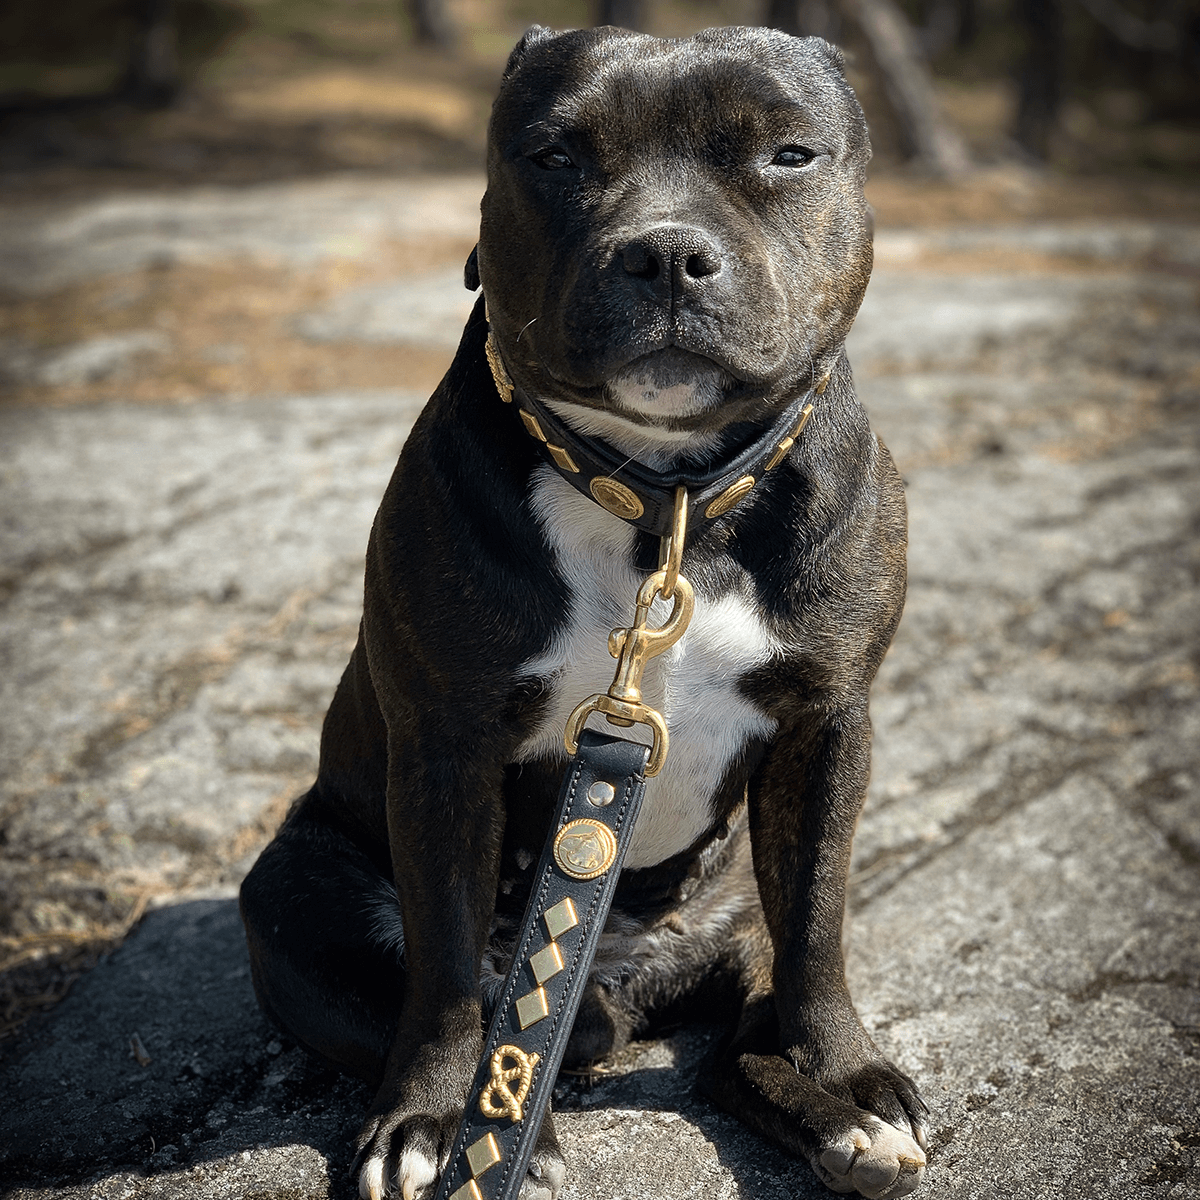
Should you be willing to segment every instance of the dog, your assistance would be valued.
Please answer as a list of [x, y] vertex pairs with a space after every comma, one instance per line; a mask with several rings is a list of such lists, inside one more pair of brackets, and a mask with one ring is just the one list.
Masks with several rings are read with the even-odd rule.
[[[560, 33], [534, 26], [511, 52], [492, 115], [480, 234], [465, 280], [483, 289], [451, 366], [408, 438], [369, 537], [361, 634], [323, 725], [318, 776], [248, 875], [240, 893], [256, 991], [264, 1011], [315, 1055], [377, 1089], [357, 1142], [356, 1172], [362, 1196], [430, 1197], [454, 1137], [556, 805], [567, 713], [610, 675], [607, 631], [628, 622], [640, 581], [656, 567], [660, 541], [571, 484], [501, 393], [488, 361], [488, 337], [512, 383], [575, 438], [600, 444], [649, 473], [710, 472], [769, 434], [779, 443], [770, 465], [690, 526], [682, 566], [695, 591], [695, 614], [684, 640], [647, 667], [644, 695], [670, 724], [670, 760], [648, 789], [564, 1062], [578, 1066], [608, 1057], [690, 998], [728, 1011], [728, 1032], [705, 1078], [708, 1095], [776, 1145], [805, 1159], [833, 1191], [891, 1198], [914, 1190], [923, 1175], [926, 1109], [913, 1082], [881, 1054], [857, 1017], [843, 974], [842, 927], [850, 845], [869, 775], [868, 690], [899, 620], [905, 594], [906, 514], [900, 478], [856, 398], [843, 345], [871, 274], [872, 230], [862, 185], [870, 152], [866, 123], [832, 45], [763, 29], [715, 29], [675, 42], [608, 28]], [[554, 1200], [564, 1182], [565, 1163], [548, 1113], [520, 1194], [527, 1200]], [[776, 422], [807, 396], [812, 417], [780, 438]]]

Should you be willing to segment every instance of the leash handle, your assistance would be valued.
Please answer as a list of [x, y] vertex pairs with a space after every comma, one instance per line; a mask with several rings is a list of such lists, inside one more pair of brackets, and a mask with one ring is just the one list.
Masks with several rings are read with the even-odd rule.
[[563, 781], [555, 825], [542, 855], [513, 958], [448, 1162], [434, 1200], [517, 1200], [585, 987], [643, 798], [649, 747], [584, 729]]

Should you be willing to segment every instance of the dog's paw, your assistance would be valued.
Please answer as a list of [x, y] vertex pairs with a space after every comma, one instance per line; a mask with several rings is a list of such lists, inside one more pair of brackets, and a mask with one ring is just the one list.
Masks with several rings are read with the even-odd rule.
[[926, 1122], [929, 1110], [911, 1079], [892, 1063], [880, 1057], [847, 1072], [819, 1077], [818, 1081], [827, 1092], [852, 1103], [866, 1114], [885, 1123], [885, 1127], [893, 1127], [912, 1139], [923, 1151], [927, 1146]]
[[520, 1200], [557, 1200], [566, 1178], [566, 1167], [565, 1162], [556, 1142], [543, 1148], [541, 1137], [531, 1161], [520, 1194]]
[[835, 1142], [818, 1150], [810, 1159], [814, 1172], [832, 1191], [845, 1194], [856, 1192], [870, 1200], [894, 1200], [915, 1190], [923, 1178], [926, 1159], [922, 1148], [914, 1137], [864, 1112], [860, 1124]]
[[[441, 1174], [448, 1164], [450, 1148], [459, 1123], [459, 1114], [441, 1121], [428, 1117], [411, 1117], [402, 1120], [376, 1117], [369, 1120], [359, 1136], [358, 1189], [361, 1200], [382, 1200], [399, 1197], [403, 1200], [431, 1200]], [[520, 1193], [520, 1200], [556, 1200], [566, 1177], [565, 1163], [547, 1114]]]
[[457, 1122], [450, 1118], [439, 1120], [426, 1116], [412, 1116], [401, 1120], [394, 1114], [369, 1118], [359, 1136], [358, 1175], [359, 1196], [364, 1200], [381, 1200], [392, 1197], [401, 1197], [405, 1200], [423, 1200], [432, 1195], [440, 1172], [445, 1166]]

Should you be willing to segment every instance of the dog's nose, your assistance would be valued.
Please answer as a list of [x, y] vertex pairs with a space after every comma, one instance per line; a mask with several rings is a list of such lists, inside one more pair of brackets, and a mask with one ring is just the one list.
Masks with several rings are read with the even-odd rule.
[[619, 252], [623, 268], [628, 275], [650, 283], [654, 291], [665, 295], [682, 293], [693, 289], [703, 280], [721, 272], [723, 264], [720, 249], [710, 237], [701, 230], [681, 225], [663, 225], [653, 229], [627, 243]]

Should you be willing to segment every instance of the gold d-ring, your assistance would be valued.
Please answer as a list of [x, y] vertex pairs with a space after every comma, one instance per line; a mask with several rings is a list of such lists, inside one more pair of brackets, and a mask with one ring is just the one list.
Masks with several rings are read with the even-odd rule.
[[666, 600], [671, 600], [674, 595], [675, 586], [679, 576], [687, 524], [688, 494], [685, 486], [679, 485], [675, 492], [674, 511], [672, 533], [667, 537], [660, 539], [660, 569], [665, 572], [665, 581], [660, 593], [661, 597]]

